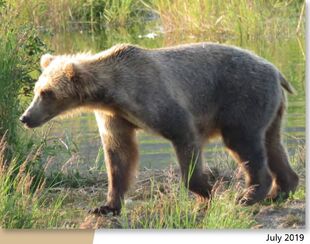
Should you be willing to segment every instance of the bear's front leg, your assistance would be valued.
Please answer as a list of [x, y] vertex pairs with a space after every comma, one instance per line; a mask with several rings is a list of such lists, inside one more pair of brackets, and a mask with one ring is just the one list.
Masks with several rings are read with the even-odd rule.
[[107, 201], [104, 205], [94, 209], [90, 212], [99, 215], [104, 215], [112, 212], [114, 216], [120, 213], [122, 201], [124, 200], [124, 195], [128, 188], [129, 188], [130, 182], [134, 175], [137, 167], [138, 157], [138, 149], [134, 126], [124, 119], [120, 117], [107, 115], [101, 112], [95, 112], [97, 122], [104, 149], [105, 162], [108, 175], [108, 190]]

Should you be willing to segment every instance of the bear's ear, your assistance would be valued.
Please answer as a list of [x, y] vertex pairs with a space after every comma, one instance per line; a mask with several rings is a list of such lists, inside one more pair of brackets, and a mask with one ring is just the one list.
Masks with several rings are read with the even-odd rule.
[[56, 57], [48, 53], [43, 55], [42, 56], [40, 60], [40, 64], [42, 69], [45, 69], [54, 59]]
[[64, 70], [66, 76], [69, 80], [73, 80], [75, 78], [76, 74], [76, 67], [74, 63], [69, 63], [65, 65]]

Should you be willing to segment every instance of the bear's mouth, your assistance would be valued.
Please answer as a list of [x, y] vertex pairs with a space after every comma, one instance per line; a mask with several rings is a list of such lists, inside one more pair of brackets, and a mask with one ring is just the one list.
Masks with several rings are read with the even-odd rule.
[[25, 122], [27, 123], [23, 123], [26, 128], [30, 129], [38, 127], [44, 123], [39, 123], [29, 122]]
[[22, 116], [20, 119], [24, 126], [29, 129], [35, 128], [40, 126], [52, 119], [55, 116], [51, 115], [48, 115], [43, 118], [44, 119], [39, 120], [35, 120], [30, 117], [26, 116], [28, 117], [23, 116], [25, 117]]

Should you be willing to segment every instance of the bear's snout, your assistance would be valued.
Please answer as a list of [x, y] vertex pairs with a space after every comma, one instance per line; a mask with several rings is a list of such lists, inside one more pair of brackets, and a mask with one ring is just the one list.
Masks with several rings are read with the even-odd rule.
[[24, 115], [22, 115], [19, 119], [26, 127], [31, 128], [36, 127], [35, 123], [31, 120], [30, 116]]
[[31, 121], [30, 117], [26, 115], [22, 115], [19, 119], [23, 124], [29, 128], [33, 127], [30, 125], [32, 124]]
[[29, 117], [25, 116], [27, 115], [22, 115], [19, 119], [23, 124], [27, 124], [28, 120], [29, 122]]

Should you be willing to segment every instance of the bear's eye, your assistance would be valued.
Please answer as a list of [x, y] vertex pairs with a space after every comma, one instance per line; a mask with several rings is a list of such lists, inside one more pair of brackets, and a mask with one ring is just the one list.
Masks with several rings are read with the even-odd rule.
[[45, 91], [41, 91], [40, 95], [44, 98], [53, 98], [54, 96], [54, 92], [51, 90], [43, 90]]

